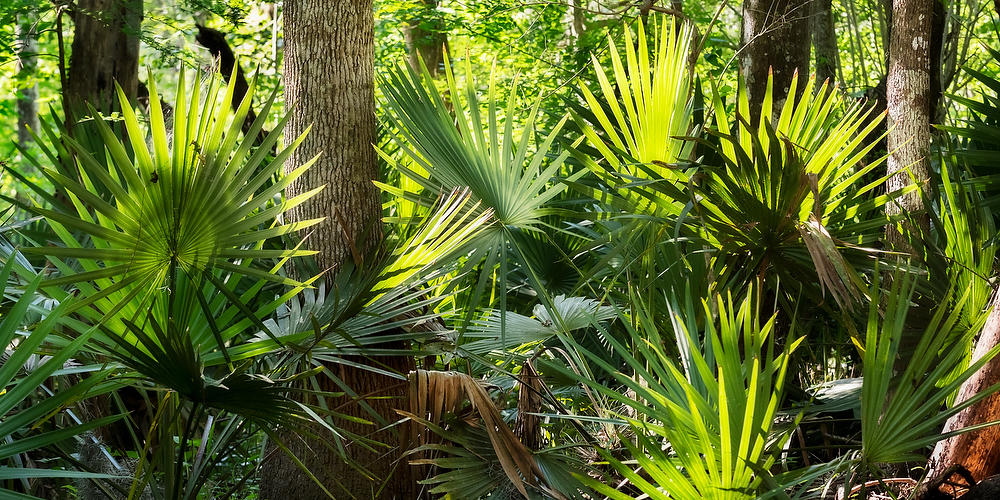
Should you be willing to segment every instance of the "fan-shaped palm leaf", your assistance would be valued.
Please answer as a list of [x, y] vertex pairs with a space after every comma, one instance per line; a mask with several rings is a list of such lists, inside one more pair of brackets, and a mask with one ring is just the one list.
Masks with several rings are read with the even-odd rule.
[[[674, 332], [681, 355], [680, 366], [663, 348], [663, 340], [652, 320], [639, 304], [636, 308], [637, 329], [627, 318], [621, 322], [628, 327], [631, 346], [607, 336], [615, 352], [624, 359], [630, 372], [624, 372], [606, 362], [599, 353], [586, 353], [587, 357], [636, 397], [596, 380], [580, 376], [556, 364], [546, 364], [629, 409], [616, 417], [629, 424], [636, 434], [636, 443], [624, 442], [630, 454], [642, 469], [642, 475], [604, 449], [601, 454], [630, 482], [650, 498], [689, 498], [750, 499], [764, 486], [759, 471], [768, 469], [775, 461], [774, 453], [781, 440], [774, 439], [775, 417], [782, 400], [789, 355], [803, 339], [787, 339], [783, 351], [775, 356], [774, 317], [763, 324], [750, 298], [737, 305], [731, 296], [725, 299], [719, 296], [715, 305], [704, 300], [702, 314], [711, 319], [718, 310], [716, 319], [707, 320], [703, 339], [698, 333], [698, 320], [690, 306], [684, 314], [675, 302]], [[610, 498], [625, 499], [631, 497], [591, 478], [580, 476], [584, 483]]]
[[947, 419], [1000, 389], [1000, 384], [985, 388], [960, 404], [944, 409], [945, 404], [962, 383], [1000, 352], [1000, 346], [996, 346], [975, 362], [963, 369], [971, 339], [977, 335], [987, 319], [980, 311], [974, 324], [964, 324], [967, 307], [977, 307], [970, 302], [972, 288], [954, 289], [955, 299], [939, 306], [923, 329], [916, 347], [907, 358], [902, 373], [894, 373], [903, 338], [916, 280], [908, 275], [897, 273], [892, 278], [892, 288], [884, 296], [880, 293], [877, 280], [871, 287], [872, 298], [863, 347], [863, 376], [861, 410], [862, 436], [862, 457], [868, 464], [922, 460], [921, 449], [947, 437], [972, 429], [962, 429], [946, 434], [939, 434], [939, 430]]
[[[178, 82], [172, 133], [168, 134], [154, 83], [150, 82], [149, 148], [147, 136], [125, 95], [119, 90], [126, 141], [122, 142], [102, 119], [94, 118], [105, 144], [108, 168], [72, 139], [66, 139], [79, 160], [75, 179], [54, 170], [44, 170], [52, 180], [67, 190], [76, 214], [33, 206], [28, 209], [48, 217], [64, 246], [44, 246], [27, 250], [48, 256], [63, 274], [45, 281], [47, 286], [74, 284], [87, 293], [82, 305], [102, 300], [121, 308], [135, 296], [143, 298], [134, 304], [149, 304], [156, 289], [170, 286], [176, 270], [192, 275], [224, 270], [284, 284], [297, 284], [290, 279], [243, 264], [252, 259], [287, 258], [310, 254], [302, 249], [264, 250], [258, 247], [264, 239], [284, 235], [319, 221], [280, 224], [275, 217], [313, 196], [321, 187], [276, 203], [273, 198], [309, 167], [311, 161], [262, 189], [302, 139], [298, 137], [271, 159], [270, 150], [277, 140], [284, 120], [254, 150], [252, 141], [240, 141], [243, 119], [249, 110], [256, 80], [252, 81], [246, 97], [235, 113], [229, 104], [234, 92], [233, 83], [221, 94], [218, 77], [210, 77], [203, 97], [199, 75], [189, 97], [183, 72]], [[270, 96], [246, 136], [254, 136], [262, 129], [275, 95]], [[88, 236], [92, 247], [80, 245], [69, 231], [78, 231]], [[62, 261], [69, 258], [75, 259], [79, 272]], [[108, 200], [94, 193], [105, 190], [111, 194]]]

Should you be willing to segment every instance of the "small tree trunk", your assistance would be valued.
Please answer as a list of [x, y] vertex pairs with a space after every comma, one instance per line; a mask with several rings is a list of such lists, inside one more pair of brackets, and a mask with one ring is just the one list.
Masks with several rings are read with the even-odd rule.
[[766, 88], [769, 73], [773, 73], [773, 88], [775, 105], [780, 106], [787, 96], [792, 77], [797, 71], [808, 72], [810, 55], [809, 36], [809, 11], [808, 0], [745, 0], [743, 7], [742, 44], [740, 60], [740, 70], [745, 80], [750, 104], [750, 119], [757, 119]]
[[815, 54], [816, 68], [816, 80], [820, 83], [828, 80], [831, 85], [838, 82], [839, 54], [832, 10], [832, 0], [816, 0], [812, 2], [811, 23], [812, 43]]
[[[887, 143], [890, 154], [887, 165], [889, 174], [894, 174], [886, 182], [887, 191], [892, 192], [911, 184], [911, 173], [923, 188], [927, 188], [929, 177], [931, 79], [931, 34], [934, 0], [894, 0], [889, 55], [889, 66], [886, 89], [889, 124]], [[899, 198], [885, 208], [889, 215], [923, 210], [923, 206], [920, 193], [912, 193]], [[904, 238], [891, 225], [886, 232], [889, 244], [898, 248], [908, 248]], [[925, 214], [914, 215], [922, 229], [929, 228], [929, 217]]]
[[580, 43], [586, 29], [585, 20], [585, 16], [586, 0], [572, 0], [572, 4], [570, 8], [572, 12], [572, 33], [574, 40], [578, 47], [581, 47]]
[[[227, 83], [233, 76], [233, 70], [236, 70], [233, 98], [231, 104], [234, 111], [238, 110], [249, 89], [249, 83], [246, 78], [242, 65], [237, 65], [236, 57], [233, 51], [222, 32], [197, 23], [197, 30], [196, 41], [208, 50], [218, 60], [218, 69]], [[257, 118], [255, 111], [252, 104], [243, 122], [242, 131], [247, 132]], [[254, 139], [256, 145], [263, 140], [267, 133], [262, 129]]]
[[442, 20], [437, 12], [438, 0], [422, 0], [422, 8], [420, 14], [407, 21], [406, 25], [403, 29], [405, 42], [408, 54], [408, 62], [411, 68], [419, 74], [421, 70], [420, 62], [421, 58], [433, 77], [436, 77], [439, 71], [443, 66], [443, 55], [447, 42], [447, 36]]
[[[16, 27], [16, 36], [17, 40], [16, 51], [17, 57], [15, 65], [15, 70], [20, 80], [33, 79], [37, 64], [37, 55], [38, 51], [37, 36], [34, 25], [35, 19], [23, 15], [18, 17]], [[38, 84], [32, 81], [29, 85], [24, 86], [19, 89], [17, 95], [17, 142], [22, 147], [26, 147], [32, 140], [29, 130], [39, 131], [38, 108]]]
[[[958, 435], [938, 442], [928, 462], [928, 477], [934, 477], [953, 464], [963, 465], [978, 482], [1000, 472], [1000, 426], [992, 426], [986, 428]], [[994, 393], [950, 418], [941, 432], [946, 433], [966, 427], [989, 422], [1000, 418], [1000, 394]], [[963, 383], [955, 400], [955, 405], [960, 403], [1000, 381], [1000, 355], [992, 359], [970, 378]], [[995, 292], [991, 312], [976, 343], [972, 357], [973, 361], [980, 359], [1000, 342], [1000, 293]]]
[[129, 99], [134, 100], [137, 96], [139, 41], [143, 8], [142, 0], [79, 0], [74, 11], [75, 28], [69, 67], [67, 87], [63, 90], [67, 95], [67, 101], [71, 109], [65, 111], [69, 122], [71, 117], [80, 118], [86, 114], [86, 103], [90, 103], [101, 113], [110, 113], [119, 109], [114, 83], [118, 82]]

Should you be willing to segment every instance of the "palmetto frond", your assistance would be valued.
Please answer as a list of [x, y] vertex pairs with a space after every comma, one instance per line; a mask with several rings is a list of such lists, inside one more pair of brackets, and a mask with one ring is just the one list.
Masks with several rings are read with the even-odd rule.
[[[627, 56], [623, 62], [616, 45], [609, 35], [608, 45], [611, 57], [614, 86], [596, 56], [591, 55], [603, 98], [601, 102], [587, 86], [582, 86], [581, 90], [606, 139], [602, 138], [592, 127], [584, 125], [583, 130], [588, 139], [599, 151], [612, 168], [619, 170], [627, 161], [649, 164], [660, 177], [673, 177], [677, 162], [688, 160], [694, 145], [683, 138], [690, 134], [692, 126], [691, 75], [687, 62], [693, 29], [686, 23], [678, 27], [672, 17], [670, 22], [661, 22], [659, 34], [656, 38], [651, 60], [643, 23], [638, 23], [638, 40], [633, 42], [631, 30], [626, 28], [624, 45]], [[611, 118], [604, 110], [604, 103], [611, 110]]]
[[[467, 59], [465, 86], [459, 87], [447, 57], [445, 63], [448, 86], [447, 99], [437, 89], [426, 70], [422, 77], [409, 68], [398, 68], [378, 77], [379, 84], [387, 100], [387, 121], [395, 129], [392, 137], [407, 161], [397, 161], [384, 153], [383, 158], [421, 187], [418, 192], [404, 191], [396, 186], [380, 185], [387, 191], [405, 199], [427, 206], [432, 205], [440, 194], [467, 188], [479, 210], [492, 212], [490, 223], [469, 242], [463, 269], [469, 270], [485, 261], [470, 300], [470, 314], [483, 298], [492, 272], [498, 265], [501, 269], [493, 281], [498, 290], [506, 290], [509, 280], [507, 267], [512, 259], [525, 268], [531, 286], [541, 290], [540, 281], [515, 241], [522, 232], [542, 233], [548, 229], [546, 217], [558, 212], [550, 203], [567, 188], [555, 179], [565, 174], [568, 151], [558, 151], [553, 145], [568, 117], [562, 118], [544, 138], [535, 138], [540, 98], [520, 120], [515, 81], [504, 97], [498, 89], [494, 73], [484, 98], [478, 94]], [[505, 305], [506, 293], [499, 293], [500, 302]], [[582, 171], [567, 177], [575, 180]], [[515, 131], [515, 124], [522, 126], [520, 132]], [[506, 106], [500, 109], [505, 96]]]
[[[202, 95], [201, 77], [196, 78], [190, 97], [183, 71], [179, 78], [172, 131], [168, 133], [154, 82], [150, 81], [150, 109], [148, 135], [123, 93], [118, 89], [126, 139], [124, 143], [94, 111], [96, 126], [104, 140], [107, 168], [71, 138], [66, 139], [78, 161], [75, 179], [49, 168], [44, 173], [67, 190], [76, 214], [33, 206], [29, 209], [48, 218], [64, 246], [44, 246], [26, 250], [48, 256], [63, 275], [46, 281], [46, 286], [73, 284], [88, 293], [84, 304], [107, 300], [118, 307], [140, 296], [139, 302], [148, 304], [154, 290], [170, 285], [170, 274], [176, 270], [193, 276], [223, 270], [283, 284], [297, 284], [277, 274], [246, 265], [251, 259], [285, 259], [311, 253], [300, 249], [260, 250], [260, 242], [307, 227], [318, 220], [282, 224], [277, 216], [305, 201], [321, 187], [290, 199], [276, 201], [277, 194], [311, 165], [310, 161], [273, 183], [268, 183], [303, 137], [294, 139], [274, 157], [270, 157], [286, 116], [255, 149], [252, 141], [240, 137], [253, 137], [261, 130], [276, 96], [272, 95], [245, 136], [240, 129], [251, 104], [255, 79], [236, 113], [232, 110], [233, 82], [221, 93], [217, 75], [210, 78]], [[93, 247], [80, 245], [69, 231], [86, 234]], [[75, 259], [79, 272], [66, 263], [65, 259]], [[94, 193], [109, 192], [107, 200]]]
[[[549, 365], [628, 409], [614, 416], [628, 424], [636, 434], [635, 442], [622, 441], [642, 468], [642, 475], [604, 450], [601, 454], [635, 487], [651, 498], [692, 498], [751, 499], [763, 484], [758, 470], [767, 470], [775, 461], [774, 451], [780, 440], [774, 439], [776, 413], [781, 404], [789, 357], [804, 338], [779, 341], [774, 338], [774, 317], [763, 323], [751, 298], [736, 304], [732, 297], [717, 297], [715, 304], [703, 301], [701, 314], [708, 319], [701, 335], [694, 306], [685, 311], [674, 304], [674, 334], [681, 356], [681, 363], [663, 349], [664, 338], [642, 307], [636, 307], [635, 327], [626, 317], [622, 323], [628, 327], [629, 345], [607, 336], [613, 350], [626, 361], [625, 371], [606, 362], [599, 353], [586, 353], [588, 359], [611, 375], [621, 387], [608, 387], [600, 381], [583, 377], [558, 364]], [[591, 478], [581, 477], [584, 483], [612, 499], [633, 498]], [[783, 352], [774, 353], [777, 343], [784, 344]]]
[[[868, 464], [899, 462], [922, 459], [921, 450], [948, 436], [939, 433], [942, 425], [953, 415], [1000, 390], [1000, 384], [983, 388], [970, 398], [946, 409], [941, 409], [960, 386], [1000, 352], [1000, 346], [995, 346], [967, 367], [968, 347], [988, 319], [973, 302], [973, 288], [953, 288], [954, 300], [938, 306], [922, 329], [917, 346], [907, 358], [901, 374], [895, 372], [913, 296], [916, 278], [897, 272], [892, 278], [892, 288], [882, 296], [877, 280], [871, 287], [872, 298], [863, 346], [863, 381], [861, 398], [862, 457]], [[969, 315], [978, 319], [972, 324], [962, 322]], [[970, 306], [976, 310], [966, 311]]]
[[575, 118], [589, 142], [601, 155], [603, 163], [599, 164], [589, 157], [577, 153], [576, 157], [591, 168], [615, 196], [610, 200], [599, 189], [577, 186], [602, 201], [611, 201], [616, 208], [664, 217], [678, 215], [682, 210], [685, 200], [675, 200], [661, 196], [650, 196], [648, 191], [630, 189], [633, 183], [658, 185], [667, 184], [673, 189], [688, 183], [694, 145], [689, 137], [692, 133], [692, 84], [688, 61], [692, 28], [689, 24], [678, 25], [673, 21], [661, 23], [651, 57], [643, 23], [638, 23], [638, 39], [633, 43], [631, 29], [625, 28], [625, 59], [624, 63], [614, 42], [609, 38], [613, 81], [595, 56], [591, 56], [601, 91], [600, 100], [586, 85], [580, 88], [595, 123], [589, 124], [579, 117]]
[[[456, 109], [453, 117], [444, 99], [426, 73], [424, 80], [409, 68], [399, 68], [379, 77], [379, 83], [387, 99], [389, 122], [397, 128], [393, 138], [405, 155], [425, 171], [426, 175], [387, 157], [405, 176], [420, 184], [425, 200], [433, 200], [441, 193], [467, 187], [483, 209], [491, 209], [499, 227], [538, 228], [542, 216], [549, 212], [543, 205], [566, 188], [551, 181], [562, 169], [569, 153], [563, 152], [548, 160], [552, 144], [564, 124], [565, 118], [537, 145], [533, 139], [539, 101], [535, 103], [523, 120], [521, 134], [515, 133], [516, 93], [512, 87], [508, 92], [502, 123], [498, 104], [502, 98], [492, 77], [485, 99], [479, 96], [467, 61], [465, 86], [460, 91], [450, 64], [446, 60], [446, 73], [449, 87], [448, 100]], [[390, 186], [383, 186], [389, 191], [405, 194]], [[484, 100], [487, 112], [483, 115]]]
[[[109, 477], [105, 475], [62, 470], [34, 469], [19, 467], [17, 458], [24, 453], [37, 450], [64, 441], [89, 430], [109, 424], [121, 416], [115, 415], [41, 432], [33, 430], [76, 401], [108, 391], [109, 386], [102, 383], [109, 372], [97, 372], [77, 384], [59, 391], [50, 396], [32, 400], [55, 372], [64, 368], [64, 364], [90, 339], [93, 330], [87, 332], [35, 365], [32, 370], [23, 370], [31, 357], [35, 356], [71, 307], [71, 298], [49, 312], [36, 324], [30, 325], [31, 305], [35, 299], [42, 276], [37, 276], [26, 285], [15, 302], [5, 309], [0, 326], [0, 435], [7, 437], [0, 444], [0, 480], [46, 477]], [[10, 286], [16, 259], [12, 256], [5, 256], [0, 274], [0, 296], [13, 295], [14, 287]], [[33, 498], [0, 487], [0, 496]], [[27, 335], [20, 335], [24, 328], [30, 328]]]

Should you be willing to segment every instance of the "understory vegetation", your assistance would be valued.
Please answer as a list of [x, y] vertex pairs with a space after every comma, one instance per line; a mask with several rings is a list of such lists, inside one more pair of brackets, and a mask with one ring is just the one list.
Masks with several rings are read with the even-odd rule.
[[[994, 311], [1000, 207], [1000, 57], [992, 32], [968, 43], [969, 57], [944, 95], [925, 171], [889, 169], [893, 126], [884, 100], [844, 87], [864, 76], [857, 62], [825, 82], [804, 68], [785, 82], [749, 82], [723, 60], [737, 57], [715, 12], [674, 15], [660, 10], [606, 22], [608, 37], [579, 36], [559, 85], [529, 59], [508, 67], [482, 54], [511, 42], [498, 19], [464, 22], [481, 2], [448, 21], [494, 35], [490, 45], [456, 40], [436, 62], [409, 64], [383, 21], [376, 22], [374, 86], [379, 178], [362, 180], [377, 187], [382, 217], [359, 234], [323, 233], [321, 222], [361, 219], [346, 203], [315, 217], [302, 215], [331, 185], [289, 189], [323, 160], [295, 156], [313, 130], [291, 136], [285, 127], [295, 110], [312, 102], [286, 102], [276, 62], [237, 60], [225, 73], [185, 62], [151, 64], [138, 72], [148, 95], [138, 101], [119, 85], [109, 109], [70, 112], [60, 98], [2, 163], [0, 246], [0, 498], [260, 498], [276, 455], [292, 461], [292, 470], [333, 498], [392, 498], [392, 482], [358, 452], [413, 474], [419, 498], [643, 499], [952, 498], [986, 476], [931, 459], [938, 443], [1000, 421], [988, 405], [1000, 382], [986, 377], [1000, 348], [983, 340], [1000, 332], [1000, 313]], [[331, 457], [373, 481], [370, 491], [322, 480], [309, 456]], [[346, 248], [336, 266], [316, 258], [328, 240]], [[359, 372], [405, 396], [356, 386]], [[876, 29], [869, 24], [856, 28], [851, 41]], [[383, 1], [385, 16], [405, 7]], [[524, 51], [542, 42], [525, 35]]]

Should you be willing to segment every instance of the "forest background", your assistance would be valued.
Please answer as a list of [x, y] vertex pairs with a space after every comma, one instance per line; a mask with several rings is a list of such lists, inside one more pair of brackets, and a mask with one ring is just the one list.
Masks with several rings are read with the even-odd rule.
[[768, 0], [722, 1], [336, 0], [310, 1], [7, 0], [0, 13], [0, 161], [3, 364], [0, 369], [0, 497], [85, 498], [778, 498], [993, 497], [1000, 468], [996, 421], [1000, 416], [1000, 319], [995, 296], [1000, 133], [1000, 4], [977, 0]]

